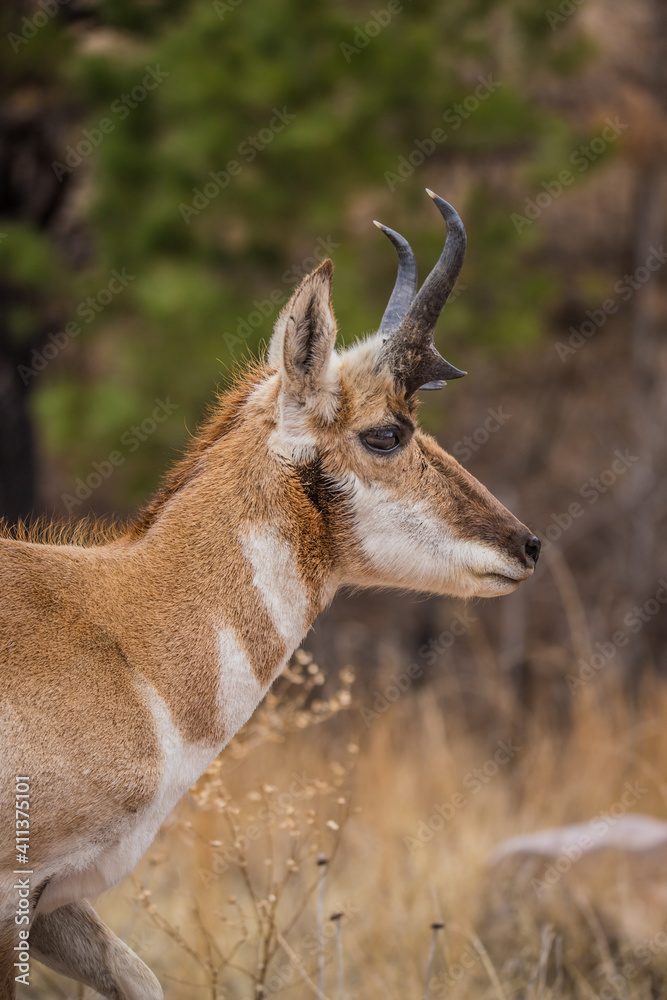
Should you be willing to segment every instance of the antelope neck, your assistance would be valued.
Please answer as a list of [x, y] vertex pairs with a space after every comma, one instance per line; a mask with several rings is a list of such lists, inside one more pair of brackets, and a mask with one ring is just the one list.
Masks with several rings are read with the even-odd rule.
[[263, 508], [267, 500], [260, 495], [267, 486], [256, 480], [251, 469], [236, 474], [204, 473], [174, 496], [142, 537], [119, 544], [117, 554], [112, 552], [110, 607], [123, 609], [116, 639], [125, 656], [164, 701], [182, 737], [221, 748], [247, 720], [336, 588], [317, 556], [317, 540], [313, 540], [312, 526], [290, 517], [288, 484], [273, 484], [283, 495], [281, 507], [271, 500], [272, 517]]

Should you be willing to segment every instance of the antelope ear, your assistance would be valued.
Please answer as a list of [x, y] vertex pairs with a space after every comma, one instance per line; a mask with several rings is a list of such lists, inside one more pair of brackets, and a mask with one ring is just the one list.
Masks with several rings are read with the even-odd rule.
[[283, 391], [303, 403], [322, 392], [332, 388], [329, 369], [332, 358], [337, 331], [331, 305], [331, 282], [334, 264], [327, 259], [303, 281], [283, 310], [276, 324], [269, 348], [268, 363], [282, 371]]

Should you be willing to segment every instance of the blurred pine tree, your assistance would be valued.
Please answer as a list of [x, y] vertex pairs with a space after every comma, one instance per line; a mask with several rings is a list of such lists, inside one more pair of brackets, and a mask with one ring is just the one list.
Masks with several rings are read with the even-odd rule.
[[[2, 343], [15, 371], [17, 345], [23, 345], [23, 362], [73, 322], [78, 330], [28, 382], [46, 453], [64, 466], [73, 481], [107, 456], [166, 393], [178, 407], [176, 414], [141, 441], [141, 462], [128, 462], [89, 504], [128, 507], [146, 493], [183, 437], [183, 423], [192, 428], [216, 379], [267, 340], [278, 308], [316, 257], [332, 255], [336, 264], [335, 305], [343, 337], [348, 340], [376, 326], [393, 282], [394, 256], [369, 223], [377, 216], [409, 236], [424, 267], [435, 261], [445, 235], [422, 190], [428, 184], [456, 203], [468, 226], [470, 251], [461, 284], [475, 289], [456, 298], [446, 310], [447, 356], [459, 361], [453, 341], [509, 348], [537, 337], [556, 292], [553, 277], [525, 262], [539, 240], [539, 226], [518, 231], [510, 216], [530, 187], [531, 170], [557, 173], [573, 144], [572, 129], [563, 116], [544, 110], [535, 83], [575, 70], [587, 53], [574, 33], [556, 43], [547, 16], [550, 0], [393, 0], [377, 12], [358, 2], [313, 5], [302, 0], [166, 0], [157, 3], [104, 0], [90, 12], [63, 8], [2, 63], [13, 109], [33, 100], [41, 120], [58, 108], [49, 130], [47, 174], [56, 204], [47, 223], [23, 204], [2, 207]], [[4, 34], [21, 31], [21, 9], [16, 5], [3, 14]], [[20, 511], [4, 503], [8, 516], [27, 513], [25, 497]]]

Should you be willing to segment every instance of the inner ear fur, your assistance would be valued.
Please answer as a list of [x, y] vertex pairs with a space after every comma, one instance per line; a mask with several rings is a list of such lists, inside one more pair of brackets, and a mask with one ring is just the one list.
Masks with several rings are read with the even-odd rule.
[[316, 270], [306, 277], [285, 307], [276, 324], [269, 351], [268, 362], [282, 371], [285, 389], [303, 402], [325, 386], [327, 373], [334, 349], [337, 330], [331, 304], [331, 284], [333, 265], [330, 260], [325, 260]]

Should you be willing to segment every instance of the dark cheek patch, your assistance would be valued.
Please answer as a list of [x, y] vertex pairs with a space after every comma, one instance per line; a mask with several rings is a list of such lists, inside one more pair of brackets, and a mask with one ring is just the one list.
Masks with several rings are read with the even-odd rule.
[[347, 492], [336, 479], [324, 470], [322, 456], [318, 457], [309, 462], [296, 466], [294, 470], [299, 481], [301, 489], [320, 517], [325, 530], [332, 537], [341, 535], [350, 517]]
[[335, 485], [331, 479], [324, 474], [322, 467], [321, 459], [319, 457], [309, 462], [298, 466], [295, 470], [305, 494], [308, 499], [323, 517], [328, 518], [333, 511], [336, 500], [335, 495]]

